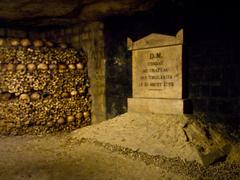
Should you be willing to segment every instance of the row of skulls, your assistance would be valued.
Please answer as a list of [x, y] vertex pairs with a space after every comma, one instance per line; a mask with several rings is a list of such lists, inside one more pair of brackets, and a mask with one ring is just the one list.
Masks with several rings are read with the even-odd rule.
[[37, 64], [32, 63], [26, 64], [28, 65], [22, 64], [15, 64], [11, 63], [5, 64], [0, 64], [0, 71], [7, 72], [16, 72], [25, 73], [27, 70], [29, 73], [33, 73], [36, 70], [44, 71], [47, 70], [58, 70], [59, 72], [63, 72], [67, 70], [83, 70], [84, 68], [84, 64], [80, 62], [79, 63], [66, 65], [67, 64], [51, 64], [49, 65], [44, 63], [40, 63], [36, 65]]
[[0, 38], [0, 46], [6, 46], [19, 47], [17, 46], [28, 47], [33, 46], [35, 48], [39, 48], [44, 46], [49, 47], [59, 47], [65, 49], [69, 46], [65, 43], [53, 43], [52, 41], [44, 40], [37, 39], [32, 41], [30, 39], [26, 38], [20, 39], [16, 38], [12, 38], [8, 39]]

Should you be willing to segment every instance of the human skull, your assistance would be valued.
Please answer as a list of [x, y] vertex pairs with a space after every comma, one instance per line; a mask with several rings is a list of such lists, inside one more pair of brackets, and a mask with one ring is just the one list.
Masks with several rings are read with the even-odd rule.
[[15, 39], [11, 39], [10, 42], [11, 46], [18, 46], [19, 44], [19, 39], [13, 38]]
[[43, 46], [43, 42], [40, 40], [34, 40], [33, 43], [34, 47], [38, 48]]
[[56, 70], [57, 69], [57, 65], [55, 64], [50, 64], [49, 67], [50, 70]]
[[39, 99], [40, 99], [41, 96], [40, 95], [38, 92], [34, 92], [31, 96], [31, 99], [35, 101]]
[[63, 43], [59, 43], [59, 47], [63, 49], [66, 49], [67, 48], [67, 44]]
[[28, 94], [21, 94], [19, 98], [20, 101], [24, 103], [29, 103], [30, 102], [30, 98]]
[[43, 63], [40, 63], [37, 67], [38, 70], [48, 70], [48, 65]]
[[65, 119], [63, 117], [59, 117], [57, 121], [58, 124], [64, 124], [65, 123]]
[[82, 70], [84, 67], [85, 66], [81, 63], [77, 63], [76, 66], [77, 69]]
[[31, 63], [27, 65], [27, 68], [30, 73], [33, 73], [36, 68], [36, 65], [32, 63]]
[[75, 96], [79, 93], [75, 90], [74, 90], [70, 92], [71, 96]]
[[50, 41], [46, 41], [45, 43], [47, 47], [53, 47], [55, 45]]
[[68, 67], [70, 70], [75, 70], [76, 68], [77, 67], [73, 64], [69, 64]]
[[66, 69], [66, 65], [64, 64], [59, 64], [58, 66], [59, 72], [64, 72]]
[[83, 112], [83, 115], [85, 119], [89, 117], [90, 115], [91, 114], [87, 111]]
[[22, 74], [25, 74], [26, 70], [26, 66], [23, 64], [18, 64], [16, 67], [16, 71]]
[[76, 118], [72, 115], [68, 115], [70, 116], [67, 116], [67, 122], [70, 123], [74, 121], [75, 119]]
[[31, 45], [31, 43], [29, 39], [25, 38], [21, 40], [20, 43], [23, 47], [27, 47]]
[[14, 64], [9, 63], [8, 65], [7, 63], [7, 70], [13, 72], [15, 68]]
[[5, 43], [5, 39], [1, 38], [0, 39], [0, 46], [3, 46]]
[[78, 112], [75, 116], [76, 119], [80, 120], [83, 116], [84, 115], [80, 112]]

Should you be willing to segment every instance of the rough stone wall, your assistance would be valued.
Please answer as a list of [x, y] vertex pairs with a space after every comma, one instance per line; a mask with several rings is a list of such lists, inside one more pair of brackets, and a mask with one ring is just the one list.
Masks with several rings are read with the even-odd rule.
[[[183, 15], [177, 9], [165, 8], [160, 15], [159, 11], [160, 7], [147, 13], [140, 13], [130, 17], [114, 17], [106, 20], [106, 24], [110, 25], [108, 34], [110, 34], [110, 46], [107, 46], [109, 59], [111, 60], [107, 62], [107, 87], [108, 109], [109, 117], [113, 116], [124, 111], [126, 107], [124, 101], [129, 97], [129, 92], [125, 91], [124, 82], [127, 82], [129, 90], [129, 79], [132, 77], [125, 73], [119, 73], [122, 66], [116, 66], [114, 60], [119, 60], [128, 64], [129, 59], [127, 58], [124, 45], [128, 36], [135, 40], [139, 39], [151, 33], [174, 34], [182, 27], [184, 28], [184, 64], [186, 72], [184, 81], [186, 82], [185, 97], [191, 99], [194, 113], [196, 114], [201, 113], [206, 114], [210, 121], [224, 121], [230, 124], [232, 123], [237, 127], [239, 124], [239, 80], [240, 76], [239, 65], [239, 38], [238, 34], [239, 28], [235, 25], [234, 16], [228, 11], [229, 14], [222, 14], [221, 8], [216, 12], [210, 7], [204, 16], [201, 10], [197, 12], [190, 10]], [[116, 101], [118, 112], [111, 109]], [[126, 72], [128, 68], [126, 64], [124, 72]], [[117, 79], [117, 81], [112, 81], [112, 79]], [[170, 13], [164, 13], [165, 11]]]
[[[194, 112], [203, 112], [207, 114], [214, 114], [224, 121], [228, 121], [228, 123], [235, 123], [235, 125], [239, 125], [239, 83], [240, 73], [239, 69], [240, 65], [239, 60], [239, 38], [237, 35], [237, 29], [233, 28], [234, 24], [221, 14], [217, 15], [201, 16], [196, 15], [194, 20], [190, 18], [186, 25], [186, 41], [187, 57], [189, 64], [189, 97], [192, 99]], [[200, 25], [195, 22], [202, 22]]]
[[106, 46], [105, 51], [107, 59], [106, 66], [106, 104], [107, 118], [109, 119], [114, 117], [120, 114], [127, 112], [127, 98], [132, 96], [132, 78], [131, 74], [132, 70], [131, 65], [131, 55], [127, 48], [126, 40], [126, 36], [125, 32], [118, 33], [119, 26], [117, 26], [106, 23], [105, 26], [105, 40]]
[[80, 39], [81, 45], [86, 53], [87, 53], [88, 59], [88, 68], [89, 76], [91, 83], [91, 85], [90, 92], [93, 100], [92, 105], [92, 111], [93, 117], [92, 122], [94, 123], [98, 123], [102, 121], [106, 120], [106, 92], [105, 94], [106, 88], [106, 67], [105, 62], [106, 64], [105, 54], [104, 50], [105, 46], [103, 31], [104, 27], [102, 23], [98, 22], [94, 22], [94, 23], [87, 24], [84, 29], [80, 33]]

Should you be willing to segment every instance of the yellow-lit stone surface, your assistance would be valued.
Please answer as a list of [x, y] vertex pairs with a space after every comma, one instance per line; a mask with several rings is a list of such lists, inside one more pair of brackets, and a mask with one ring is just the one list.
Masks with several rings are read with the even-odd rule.
[[148, 49], [138, 50], [133, 51], [133, 97], [159, 98], [182, 98], [182, 45], [175, 45], [171, 46], [167, 46], [155, 48]]
[[133, 42], [128, 38], [128, 46], [129, 50], [132, 50], [132, 70], [133, 98], [128, 99], [128, 112], [146, 112], [166, 114], [183, 114], [185, 111], [185, 105], [186, 101], [183, 98], [183, 31], [182, 29], [174, 36], [165, 35], [159, 34], [151, 34], [140, 40]]
[[153, 33], [141, 39], [134, 42], [129, 38], [127, 40], [127, 45], [129, 50], [136, 50], [150, 48], [167, 46], [172, 45], [183, 44], [183, 29], [182, 29], [177, 32], [176, 36], [166, 35]]
[[136, 112], [149, 113], [147, 112], [162, 114], [180, 114], [184, 113], [184, 109], [187, 109], [186, 104], [186, 100], [178, 99], [159, 99], [135, 98], [128, 98], [128, 112]]

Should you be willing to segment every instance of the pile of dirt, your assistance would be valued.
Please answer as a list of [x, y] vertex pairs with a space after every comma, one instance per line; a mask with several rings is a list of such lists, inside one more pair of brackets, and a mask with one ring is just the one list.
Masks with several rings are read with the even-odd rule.
[[130, 149], [134, 151], [146, 153], [154, 156], [159, 155], [171, 158], [179, 158], [185, 161], [194, 161], [206, 166], [207, 166], [215, 162], [226, 158], [230, 152], [234, 143], [228, 135], [223, 131], [221, 131], [203, 122], [199, 116], [171, 115], [148, 114], [132, 113], [127, 113], [108, 121], [82, 129], [74, 131], [71, 136], [74, 139], [82, 140], [83, 138], [95, 140], [99, 142], [111, 144]]

